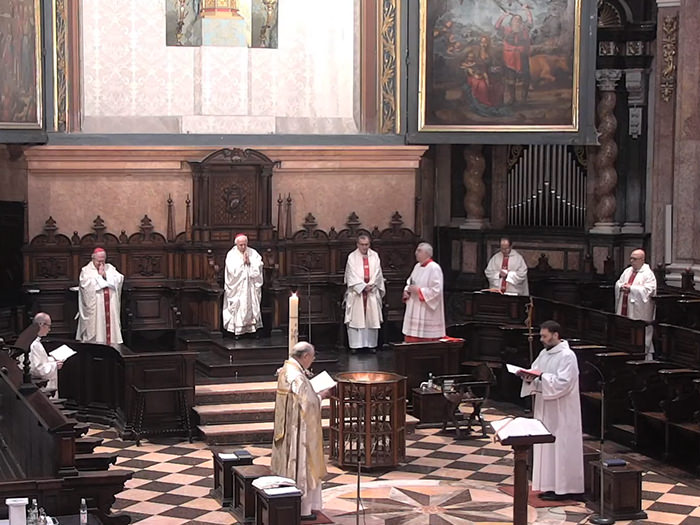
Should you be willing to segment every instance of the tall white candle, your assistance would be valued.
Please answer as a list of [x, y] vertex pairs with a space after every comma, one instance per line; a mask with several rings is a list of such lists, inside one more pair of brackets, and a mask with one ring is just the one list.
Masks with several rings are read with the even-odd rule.
[[299, 307], [299, 300], [297, 295], [294, 292], [289, 299], [289, 351], [291, 352], [292, 348], [298, 341], [298, 329]]

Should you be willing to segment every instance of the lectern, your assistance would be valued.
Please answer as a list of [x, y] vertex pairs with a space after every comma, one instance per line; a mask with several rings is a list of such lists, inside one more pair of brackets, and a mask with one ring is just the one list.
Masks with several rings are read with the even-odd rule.
[[[555, 436], [548, 432], [544, 426], [539, 420], [522, 418], [518, 418], [504, 423], [496, 431], [496, 437], [503, 445], [512, 446], [514, 453], [514, 492], [513, 525], [527, 525], [527, 518], [528, 486], [527, 465], [528, 451], [534, 444], [551, 443], [555, 441]], [[541, 430], [528, 431], [525, 427], [521, 432], [516, 423], [523, 420], [538, 424]], [[496, 430], [496, 421], [491, 424]], [[527, 425], [531, 430], [534, 425]]]

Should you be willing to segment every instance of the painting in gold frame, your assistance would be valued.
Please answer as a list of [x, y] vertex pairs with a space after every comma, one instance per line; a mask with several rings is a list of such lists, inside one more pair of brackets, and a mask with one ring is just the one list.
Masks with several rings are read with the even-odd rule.
[[0, 129], [30, 130], [43, 128], [41, 33], [41, 0], [3, 0], [0, 4], [0, 80]]
[[579, 114], [582, 0], [420, 0], [419, 15], [418, 132], [577, 132], [579, 128]]

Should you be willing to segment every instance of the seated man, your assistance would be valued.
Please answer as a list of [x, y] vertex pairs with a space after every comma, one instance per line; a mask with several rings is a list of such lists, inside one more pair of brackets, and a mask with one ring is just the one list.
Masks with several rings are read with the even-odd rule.
[[39, 326], [37, 337], [31, 344], [30, 349], [30, 372], [33, 378], [47, 381], [46, 390], [52, 392], [55, 397], [58, 390], [58, 371], [63, 365], [63, 361], [58, 361], [51, 356], [47, 354], [41, 341], [41, 337], [45, 337], [49, 332], [51, 328], [51, 319], [48, 314], [41, 312], [34, 316], [33, 323]]
[[433, 249], [429, 243], [420, 243], [415, 252], [417, 262], [408, 280], [403, 292], [403, 300], [406, 304], [402, 333], [406, 342], [437, 341], [446, 335], [443, 298], [443, 275], [440, 265], [432, 260]]

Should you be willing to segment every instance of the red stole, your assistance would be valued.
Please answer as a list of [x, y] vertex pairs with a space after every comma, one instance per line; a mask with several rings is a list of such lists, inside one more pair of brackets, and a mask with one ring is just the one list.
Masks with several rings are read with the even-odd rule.
[[106, 344], [111, 344], [111, 331], [110, 308], [110, 296], [109, 287], [103, 288], [104, 299], [105, 317], [106, 339]]
[[[628, 316], [628, 309], [629, 291], [623, 291], [622, 303], [621, 308], [621, 316]], [[632, 285], [638, 272], [635, 270], [633, 270], [628, 280], [627, 285]]]
[[[363, 260], [364, 282], [369, 284], [370, 278], [370, 272], [368, 255], [363, 255]], [[362, 293], [363, 297], [363, 305], [366, 312], [366, 307], [368, 294], [365, 288]]]
[[[507, 271], [508, 269], [509, 256], [504, 254], [501, 269]], [[507, 284], [506, 277], [502, 277], [501, 288], [501, 292], [504, 293], [506, 292]]]

